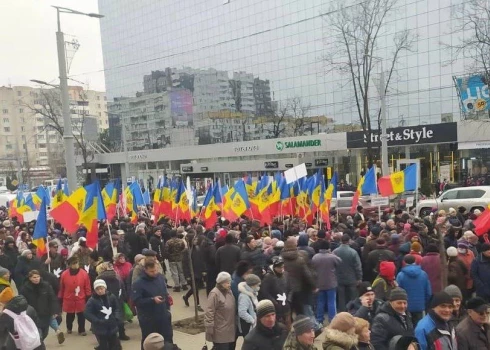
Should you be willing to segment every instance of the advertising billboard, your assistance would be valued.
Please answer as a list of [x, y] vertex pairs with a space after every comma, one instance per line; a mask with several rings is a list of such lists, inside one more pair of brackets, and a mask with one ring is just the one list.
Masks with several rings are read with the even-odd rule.
[[488, 84], [484, 75], [479, 74], [477, 75], [472, 75], [464, 77], [455, 78], [456, 86], [460, 96], [462, 109], [464, 113], [470, 114], [489, 110], [490, 98]]
[[193, 125], [193, 99], [192, 94], [189, 90], [181, 89], [182, 90], [171, 91], [169, 95], [170, 95], [171, 112], [172, 121], [174, 126], [189, 126]]

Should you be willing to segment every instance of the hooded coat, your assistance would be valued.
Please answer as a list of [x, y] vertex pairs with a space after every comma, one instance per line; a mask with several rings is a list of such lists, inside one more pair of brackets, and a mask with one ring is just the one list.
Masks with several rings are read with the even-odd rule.
[[423, 257], [420, 265], [423, 271], [427, 273], [431, 286], [432, 293], [437, 293], [442, 291], [442, 270], [439, 253], [429, 252]]
[[411, 312], [420, 312], [425, 311], [432, 294], [431, 286], [427, 274], [423, 271], [419, 265], [408, 265], [399, 272], [396, 280], [399, 286], [405, 290], [408, 296], [408, 310]]
[[325, 334], [325, 338], [323, 344], [323, 350], [346, 350], [357, 349], [356, 347], [358, 343], [358, 336], [355, 334], [349, 334], [338, 330], [327, 328]]
[[[123, 322], [123, 319], [120, 305], [117, 300], [116, 296], [107, 291], [105, 295], [99, 296], [98, 294], [94, 293], [87, 303], [84, 313], [86, 318], [91, 324], [91, 331], [97, 336], [107, 336], [116, 334], [118, 331], [118, 324]], [[105, 308], [107, 309], [111, 308], [111, 313], [107, 319], [106, 314], [100, 311]]]
[[[238, 302], [238, 315], [240, 319], [248, 323], [248, 324], [255, 325], [257, 321], [256, 310], [258, 304], [257, 293], [249, 286], [245, 282], [241, 282], [238, 286], [239, 293]], [[241, 325], [242, 324], [238, 323], [239, 330], [242, 332]]]

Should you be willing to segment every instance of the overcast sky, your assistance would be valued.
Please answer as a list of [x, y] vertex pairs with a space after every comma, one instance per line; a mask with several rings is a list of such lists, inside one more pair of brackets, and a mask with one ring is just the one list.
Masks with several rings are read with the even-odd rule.
[[[61, 6], [84, 12], [98, 12], [97, 0], [0, 0], [0, 45], [1, 49], [0, 60], [0, 86], [15, 85], [23, 85], [36, 86], [28, 80], [33, 79], [43, 80], [54, 83], [58, 82], [58, 67], [56, 45], [56, 10], [51, 5]], [[63, 14], [61, 18], [61, 26], [66, 42], [76, 38], [80, 44], [78, 51], [75, 56], [69, 74], [74, 78], [88, 84], [88, 88], [96, 90], [105, 90], [104, 76], [102, 72], [92, 73], [103, 69], [103, 64], [99, 23], [98, 19], [77, 15]], [[69, 80], [69, 85], [79, 85], [81, 84]]]

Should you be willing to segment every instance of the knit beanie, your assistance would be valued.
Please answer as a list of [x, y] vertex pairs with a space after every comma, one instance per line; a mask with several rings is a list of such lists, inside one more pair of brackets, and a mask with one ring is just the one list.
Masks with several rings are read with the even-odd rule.
[[246, 284], [251, 287], [251, 286], [260, 285], [261, 281], [259, 277], [257, 275], [253, 274], [250, 274], [246, 276], [245, 279]]
[[96, 289], [98, 287], [103, 287], [107, 289], [107, 286], [105, 281], [101, 279], [96, 279], [94, 282], [94, 289]]
[[347, 333], [351, 329], [355, 328], [356, 324], [354, 317], [354, 316], [347, 312], [341, 312], [336, 315], [332, 320], [328, 326], [329, 329], [332, 329]]
[[453, 300], [451, 296], [447, 292], [443, 291], [444, 292], [435, 293], [432, 297], [431, 301], [430, 302], [430, 308], [432, 309], [440, 305], [444, 304], [448, 304], [453, 305]]
[[0, 278], [3, 278], [8, 272], [9, 274], [9, 270], [5, 268], [1, 267], [0, 268]]
[[297, 335], [301, 335], [314, 329], [315, 325], [313, 321], [308, 317], [304, 315], [297, 315], [297, 316], [292, 324], [292, 326], [296, 334]]
[[162, 335], [158, 333], [152, 333], [148, 335], [144, 341], [143, 345], [143, 349], [146, 350], [163, 350], [164, 348], [164, 339]]
[[413, 242], [411, 245], [411, 250], [416, 251], [414, 252], [420, 253], [422, 251], [422, 247], [420, 243], [416, 242]]
[[380, 261], [379, 274], [382, 278], [383, 277], [389, 281], [393, 281], [395, 279], [396, 267], [394, 263], [390, 261], [382, 261], [381, 263]]
[[415, 263], [416, 261], [415, 257], [412, 255], [405, 255], [405, 256], [403, 260], [407, 265], [410, 265]]
[[265, 316], [276, 312], [274, 305], [269, 299], [264, 299], [259, 302], [257, 306], [257, 319], [260, 319]]
[[403, 289], [399, 287], [397, 287], [393, 289], [390, 294], [389, 301], [396, 301], [401, 300], [408, 301], [408, 297], [406, 291]]
[[456, 298], [463, 299], [461, 290], [455, 285], [449, 285], [444, 289], [444, 293], [445, 292], [451, 296], [452, 298]]
[[437, 245], [433, 244], [429, 244], [427, 248], [427, 253], [439, 253], [439, 247], [438, 249]]
[[452, 246], [450, 247], [448, 247], [446, 251], [448, 257], [457, 257], [458, 255], [458, 253], [457, 248], [456, 248]]
[[228, 273], [224, 271], [223, 271], [219, 273], [216, 279], [216, 283], [219, 284], [220, 284], [224, 282], [231, 282], [231, 275]]

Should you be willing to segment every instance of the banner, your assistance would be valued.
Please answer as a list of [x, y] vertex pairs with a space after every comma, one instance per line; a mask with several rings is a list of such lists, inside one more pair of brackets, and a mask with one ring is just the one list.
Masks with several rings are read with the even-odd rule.
[[489, 110], [490, 98], [488, 85], [484, 75], [478, 74], [464, 77], [456, 78], [456, 86], [459, 92], [461, 103], [462, 112], [470, 114]]

